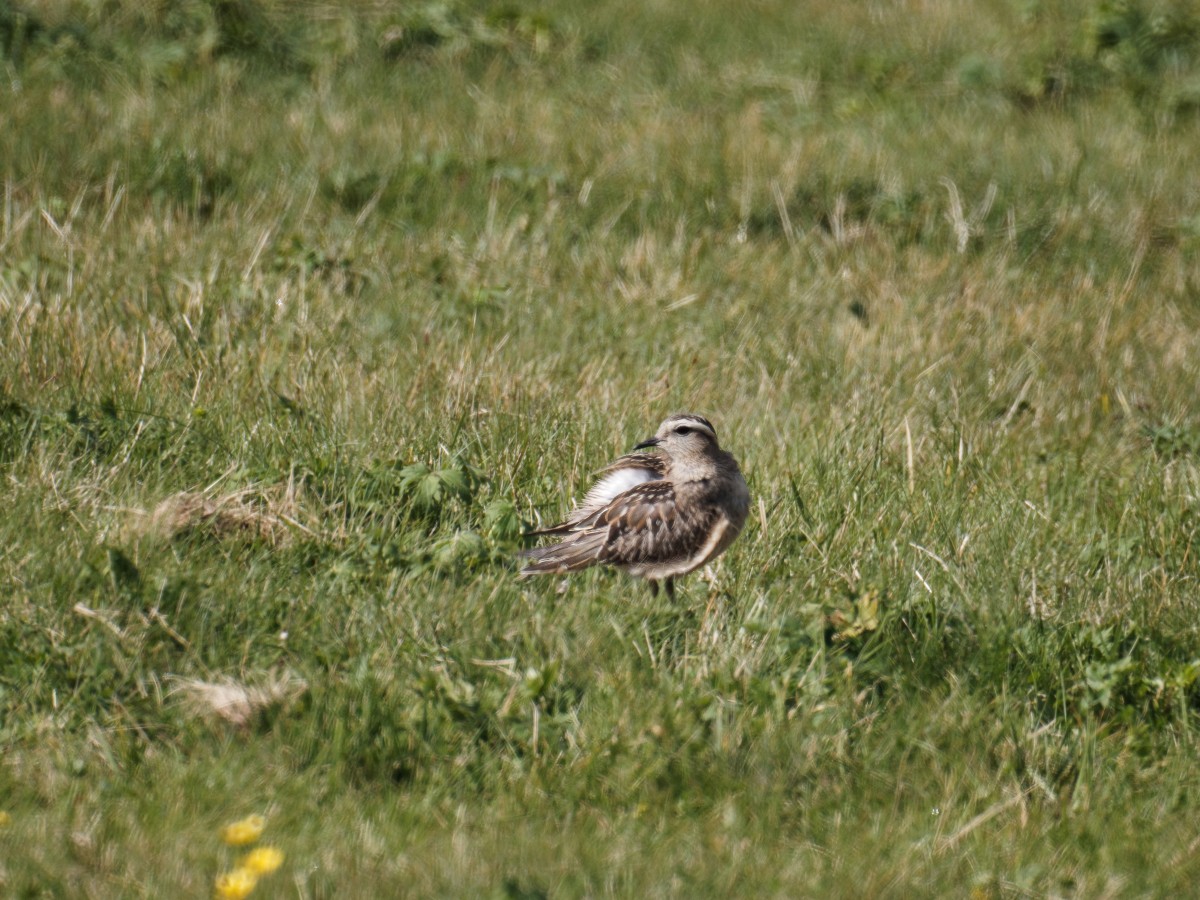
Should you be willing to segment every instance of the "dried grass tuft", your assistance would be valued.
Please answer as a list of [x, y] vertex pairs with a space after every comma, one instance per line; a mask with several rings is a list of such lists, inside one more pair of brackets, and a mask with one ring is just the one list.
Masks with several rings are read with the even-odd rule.
[[270, 488], [249, 488], [224, 494], [210, 495], [193, 492], [181, 492], [170, 496], [160, 502], [147, 517], [146, 533], [168, 541], [197, 531], [208, 533], [219, 539], [238, 538], [264, 541], [273, 546], [285, 544], [296, 531], [309, 531], [297, 519], [298, 505], [293, 485]]
[[280, 673], [258, 684], [247, 684], [229, 678], [213, 681], [175, 677], [171, 679], [173, 683], [172, 694], [179, 695], [183, 704], [189, 713], [213, 722], [222, 721], [240, 728], [246, 727], [268, 710], [275, 708], [285, 708], [305, 693], [308, 688], [307, 682], [292, 673]]

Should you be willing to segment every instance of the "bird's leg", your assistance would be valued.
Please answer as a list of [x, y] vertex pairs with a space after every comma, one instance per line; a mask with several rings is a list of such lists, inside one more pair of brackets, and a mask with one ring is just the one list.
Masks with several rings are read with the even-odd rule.
[[648, 583], [650, 588], [651, 596], [656, 598], [658, 594], [659, 588], [657, 580], [652, 579], [648, 579]]
[[674, 577], [667, 577], [665, 580], [665, 586], [667, 597], [673, 602], [675, 599], [675, 582]]

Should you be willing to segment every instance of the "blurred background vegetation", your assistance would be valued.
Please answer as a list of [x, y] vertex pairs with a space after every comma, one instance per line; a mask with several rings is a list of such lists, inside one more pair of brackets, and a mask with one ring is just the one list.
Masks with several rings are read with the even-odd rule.
[[[1181, 896], [1200, 874], [1193, 805], [1198, 792], [1200, 475], [1200, 12], [1193, 2], [1022, 0], [830, 3], [276, 2], [265, 0], [0, 2], [0, 814], [0, 894], [16, 896], [203, 896], [233, 861], [216, 836], [222, 823], [260, 813], [288, 861], [256, 890], [262, 896]], [[684, 408], [708, 414], [747, 472], [756, 504], [747, 530], [714, 571], [690, 579], [675, 607], [613, 573], [518, 583], [512, 562], [526, 525], [563, 512], [599, 466]]]

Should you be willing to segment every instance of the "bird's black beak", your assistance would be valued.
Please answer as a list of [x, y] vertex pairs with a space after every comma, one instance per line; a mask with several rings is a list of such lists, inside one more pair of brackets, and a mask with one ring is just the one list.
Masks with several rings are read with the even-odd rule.
[[657, 446], [662, 442], [658, 437], [651, 437], [636, 445], [633, 449], [637, 450]]

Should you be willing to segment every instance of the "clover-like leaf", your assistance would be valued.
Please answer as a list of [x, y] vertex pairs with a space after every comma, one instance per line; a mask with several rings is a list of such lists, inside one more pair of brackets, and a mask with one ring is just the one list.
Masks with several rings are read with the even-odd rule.
[[517, 508], [511, 501], [504, 499], [497, 499], [490, 502], [484, 507], [483, 514], [484, 525], [488, 534], [495, 539], [501, 541], [509, 541], [516, 540], [522, 533], [522, 524]]
[[452, 467], [446, 467], [438, 470], [435, 474], [440, 483], [443, 494], [462, 500], [469, 500], [471, 493], [471, 480], [469, 471], [465, 469]]
[[458, 530], [448, 537], [438, 542], [433, 553], [433, 563], [436, 568], [444, 570], [455, 568], [460, 569], [473, 567], [486, 560], [487, 554], [486, 546], [482, 538], [476, 532], [469, 530]]

